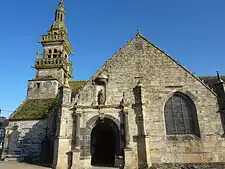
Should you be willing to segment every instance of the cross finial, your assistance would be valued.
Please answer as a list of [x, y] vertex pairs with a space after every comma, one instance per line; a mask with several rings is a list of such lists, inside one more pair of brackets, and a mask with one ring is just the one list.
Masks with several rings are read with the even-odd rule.
[[64, 0], [60, 0], [59, 5], [58, 6], [62, 8], [64, 8]]
[[137, 29], [137, 35], [136, 33], [137, 37], [139, 35], [140, 37], [141, 34], [140, 29]]

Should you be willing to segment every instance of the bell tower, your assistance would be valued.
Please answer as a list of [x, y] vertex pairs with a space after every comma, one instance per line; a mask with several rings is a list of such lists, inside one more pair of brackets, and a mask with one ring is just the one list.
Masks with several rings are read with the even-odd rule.
[[[68, 85], [69, 78], [71, 78], [72, 74], [72, 62], [69, 62], [69, 57], [72, 53], [72, 48], [70, 43], [68, 39], [68, 34], [67, 29], [65, 25], [65, 14], [64, 1], [60, 0], [57, 8], [55, 12], [55, 18], [53, 23], [48, 30], [46, 34], [42, 35], [39, 42], [43, 48], [43, 52], [37, 52], [37, 56], [35, 62], [34, 68], [37, 70], [36, 75], [34, 79], [29, 81], [28, 92], [27, 97], [33, 99], [33, 98], [37, 99], [45, 97], [49, 98], [50, 97], [55, 97], [55, 93], [54, 96], [48, 93], [54, 89], [50, 87], [56, 86], [54, 90], [58, 92], [58, 87], [64, 85]], [[58, 85], [52, 85], [57, 84]]]
[[67, 29], [64, 22], [65, 17], [65, 13], [64, 4], [63, 0], [60, 0], [60, 1], [56, 10], [55, 15], [55, 19], [53, 23], [47, 33], [47, 34], [41, 36], [40, 43], [42, 44], [43, 48], [43, 52], [42, 54], [38, 54], [40, 58], [36, 58], [35, 66], [33, 66], [37, 69], [37, 73], [36, 78], [44, 78], [48, 77], [55, 78], [62, 84], [64, 84], [72, 75], [72, 63], [68, 61], [68, 57], [72, 54], [72, 48], [70, 43], [68, 39], [68, 34]]

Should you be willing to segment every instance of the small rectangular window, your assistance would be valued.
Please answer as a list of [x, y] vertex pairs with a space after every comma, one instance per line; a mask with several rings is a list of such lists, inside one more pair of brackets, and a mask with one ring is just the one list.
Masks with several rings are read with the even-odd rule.
[[40, 83], [35, 84], [37, 85], [37, 88], [40, 88]]

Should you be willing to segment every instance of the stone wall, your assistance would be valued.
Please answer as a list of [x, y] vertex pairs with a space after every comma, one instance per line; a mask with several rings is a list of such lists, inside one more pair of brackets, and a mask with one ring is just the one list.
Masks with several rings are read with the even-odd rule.
[[44, 142], [46, 134], [46, 132], [47, 120], [31, 120], [27, 121], [13, 121], [9, 122], [9, 124], [6, 129], [6, 133], [4, 147], [4, 152], [2, 156], [3, 159], [8, 160], [29, 160], [40, 160], [41, 153], [44, 148], [45, 144]]
[[56, 80], [32, 80], [30, 81], [29, 81], [27, 93], [27, 99], [40, 99], [55, 98], [58, 93], [59, 82]]
[[61, 68], [53, 68], [49, 69], [39, 69], [37, 73], [37, 76], [41, 78], [50, 77], [56, 78], [58, 81], [59, 79], [59, 81], [62, 85], [64, 81], [64, 73], [65, 73], [63, 69]]
[[[100, 74], [109, 77], [106, 86], [106, 101], [105, 105], [119, 105], [124, 96], [128, 105], [129, 125], [130, 136], [132, 152], [132, 157], [130, 157], [129, 165], [136, 169], [140, 161], [140, 157], [137, 162], [138, 152], [138, 148], [143, 147], [148, 150], [147, 153], [153, 163], [191, 163], [214, 162], [225, 162], [225, 151], [222, 151], [225, 147], [224, 141], [221, 137], [223, 133], [220, 117], [218, 112], [217, 97], [207, 86], [178, 63], [154, 46], [138, 35], [126, 45], [110, 59], [98, 71], [83, 88], [79, 93], [77, 104], [84, 106], [79, 110], [82, 114], [81, 128], [85, 128], [89, 119], [101, 113], [106, 114], [118, 119], [120, 110], [115, 109], [111, 111], [103, 108], [96, 109], [96, 87], [93, 82]], [[193, 136], [177, 136], [172, 139], [167, 137], [165, 128], [164, 111], [164, 105], [167, 100], [174, 92], [180, 92], [190, 97], [193, 101], [196, 107], [200, 130], [201, 138]], [[137, 113], [134, 109], [135, 98], [133, 90], [140, 80], [144, 87], [143, 94], [143, 110], [144, 122], [143, 120], [144, 131], [149, 137], [145, 146], [138, 141], [138, 128], [139, 123]]]

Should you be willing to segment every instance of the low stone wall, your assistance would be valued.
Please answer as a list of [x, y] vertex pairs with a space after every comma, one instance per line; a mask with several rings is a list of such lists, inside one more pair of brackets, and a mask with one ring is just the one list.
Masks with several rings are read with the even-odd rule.
[[8, 160], [39, 160], [40, 158], [41, 153], [44, 148], [44, 142], [46, 134], [46, 130], [47, 122], [46, 120], [30, 120], [28, 121], [14, 121], [9, 123], [9, 125], [6, 130], [6, 136], [4, 146], [4, 151], [2, 157], [3, 158], [7, 161]]
[[193, 164], [187, 163], [183, 164], [173, 163], [164, 163], [160, 164], [152, 164], [152, 168], [151, 166], [150, 169], [225, 169], [225, 163], [209, 163]]

